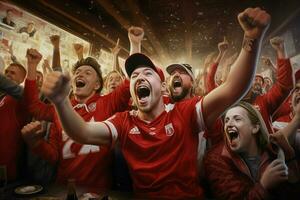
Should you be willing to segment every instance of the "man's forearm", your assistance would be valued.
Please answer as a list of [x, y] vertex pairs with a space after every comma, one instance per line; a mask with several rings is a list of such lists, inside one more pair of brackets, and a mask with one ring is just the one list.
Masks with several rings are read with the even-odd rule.
[[110, 134], [109, 130], [104, 123], [97, 122], [96, 124], [94, 123], [89, 123], [84, 121], [73, 109], [69, 100], [65, 98], [61, 103], [57, 103], [55, 106], [60, 119], [60, 121], [65, 131], [71, 138], [80, 143], [85, 144], [91, 144], [98, 145], [107, 144], [112, 141], [111, 140]]
[[60, 61], [60, 51], [59, 47], [55, 47], [53, 51], [52, 67], [53, 71], [62, 71], [62, 69]]
[[141, 53], [141, 43], [130, 42], [130, 55], [137, 53]]
[[59, 116], [62, 125], [67, 134], [71, 137], [76, 141], [81, 143], [85, 143], [84, 136], [85, 132], [84, 129], [86, 124], [85, 123], [83, 119], [74, 111], [70, 102], [67, 98], [61, 102], [57, 104], [55, 104], [56, 110]]
[[232, 66], [230, 71], [228, 75], [227, 81], [223, 84], [226, 84], [226, 87], [231, 88], [228, 90], [232, 92], [232, 96], [236, 99], [238, 99], [238, 97], [242, 98], [246, 93], [250, 87], [254, 76], [256, 71], [256, 67], [258, 60], [258, 59], [260, 52], [260, 48], [262, 37], [257, 39], [251, 39], [247, 37], [244, 37], [244, 39], [242, 49], [237, 59]]

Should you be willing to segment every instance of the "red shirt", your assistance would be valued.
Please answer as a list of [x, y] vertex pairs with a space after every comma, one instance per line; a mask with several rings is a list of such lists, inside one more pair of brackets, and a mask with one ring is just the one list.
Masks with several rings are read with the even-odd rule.
[[197, 156], [198, 134], [201, 130], [204, 130], [204, 124], [200, 99], [198, 96], [175, 104], [169, 104], [166, 108], [166, 110], [150, 123], [143, 121], [137, 117], [137, 111], [129, 111], [117, 114], [110, 119], [104, 122], [110, 130], [114, 140], [118, 139], [123, 154], [128, 164], [133, 181], [133, 186], [137, 196], [149, 198], [199, 198], [203, 197], [203, 192], [198, 183]]
[[206, 89], [206, 93], [209, 93], [210, 92], [217, 87], [215, 80], [215, 75], [218, 68], [219, 63], [212, 63], [211, 68], [206, 77], [205, 85]]
[[1, 123], [0, 128], [0, 165], [5, 165], [7, 169], [7, 176], [9, 181], [14, 181], [17, 177], [17, 165], [20, 164], [19, 161], [22, 152], [21, 152], [23, 141], [21, 136], [21, 132], [20, 132], [24, 125], [29, 122], [29, 116], [26, 110], [22, 101], [18, 101], [6, 94], [0, 101], [0, 119]]
[[[31, 87], [34, 88], [32, 84], [35, 84], [35, 81], [28, 81], [27, 79], [26, 83], [29, 87], [24, 92], [31, 92], [27, 97], [29, 98], [29, 105], [31, 112], [36, 114], [39, 119], [54, 119], [54, 125], [52, 126], [49, 141], [50, 142], [42, 141], [32, 150], [37, 154], [41, 156], [45, 159], [53, 163], [58, 162], [57, 182], [66, 183], [68, 179], [72, 178], [76, 179], [76, 184], [83, 186], [87, 186], [91, 191], [97, 192], [109, 189], [111, 185], [111, 172], [112, 152], [110, 147], [91, 145], [85, 145], [76, 143], [64, 133], [60, 124], [59, 120], [54, 113], [49, 114], [48, 112], [55, 112], [54, 109], [36, 100], [30, 98], [38, 96], [32, 93], [34, 90], [27, 90]], [[116, 112], [126, 110], [130, 96], [129, 91], [129, 84], [127, 80], [123, 85], [118, 88], [113, 92], [107, 95], [103, 96], [96, 94], [89, 99], [85, 104], [80, 104], [73, 98], [71, 102], [74, 109], [85, 121], [104, 120], [111, 116]]]
[[277, 70], [277, 80], [271, 88], [266, 94], [259, 96], [258, 95], [252, 104], [252, 105], [258, 109], [262, 115], [263, 118], [270, 133], [273, 133], [272, 124], [272, 116], [275, 112], [278, 109], [288, 96], [293, 87], [293, 81], [292, 68], [289, 59], [278, 59], [277, 62], [278, 69]]

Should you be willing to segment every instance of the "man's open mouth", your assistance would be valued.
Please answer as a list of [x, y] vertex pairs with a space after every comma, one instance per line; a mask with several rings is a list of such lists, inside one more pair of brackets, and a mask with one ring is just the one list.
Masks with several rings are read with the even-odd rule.
[[181, 81], [176, 80], [176, 81], [173, 82], [173, 86], [174, 88], [179, 87], [183, 86], [182, 85]]
[[182, 87], [182, 81], [180, 77], [176, 76], [174, 78], [173, 76], [172, 84], [173, 88]]
[[81, 88], [85, 86], [86, 84], [83, 80], [79, 79], [77, 80], [76, 81], [76, 86], [77, 88]]
[[136, 90], [137, 95], [139, 99], [142, 99], [149, 96], [150, 94], [150, 88], [145, 85], [139, 85]]

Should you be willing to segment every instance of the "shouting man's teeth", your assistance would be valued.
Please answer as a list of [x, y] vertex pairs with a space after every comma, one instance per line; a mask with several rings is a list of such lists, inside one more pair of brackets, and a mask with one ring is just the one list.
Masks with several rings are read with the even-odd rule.
[[150, 90], [147, 86], [141, 85], [143, 86], [138, 86], [137, 91], [137, 95], [139, 99], [141, 99], [149, 96], [150, 94]]
[[174, 81], [173, 82], [173, 86], [174, 88], [179, 87], [183, 86], [182, 85], [181, 81], [177, 80], [176, 80]]
[[80, 88], [85, 86], [87, 84], [82, 80], [76, 80], [76, 87]]

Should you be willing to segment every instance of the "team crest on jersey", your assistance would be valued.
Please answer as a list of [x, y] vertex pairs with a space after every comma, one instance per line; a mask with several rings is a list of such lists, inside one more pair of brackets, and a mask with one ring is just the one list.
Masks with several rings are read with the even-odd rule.
[[172, 136], [174, 133], [174, 129], [172, 123], [170, 123], [165, 126], [165, 131], [167, 136]]
[[140, 132], [138, 128], [138, 126], [137, 128], [136, 126], [132, 128], [129, 132], [129, 134], [140, 134]]
[[96, 109], [96, 102], [94, 102], [88, 105], [88, 109], [90, 112], [94, 112]]

